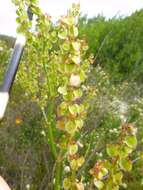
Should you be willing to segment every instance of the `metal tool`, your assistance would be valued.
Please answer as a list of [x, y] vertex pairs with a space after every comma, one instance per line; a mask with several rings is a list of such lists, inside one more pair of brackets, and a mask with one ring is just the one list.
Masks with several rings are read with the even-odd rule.
[[[0, 121], [4, 116], [4, 114], [8, 103], [10, 92], [12, 88], [15, 78], [18, 68], [18, 67], [20, 63], [21, 57], [23, 53], [24, 48], [26, 43], [26, 37], [23, 35], [18, 35], [16, 39], [16, 40], [13, 51], [8, 67], [7, 72], [6, 72], [2, 86], [0, 90]], [[29, 20], [32, 20], [33, 16], [30, 6], [29, 5], [27, 12]]]

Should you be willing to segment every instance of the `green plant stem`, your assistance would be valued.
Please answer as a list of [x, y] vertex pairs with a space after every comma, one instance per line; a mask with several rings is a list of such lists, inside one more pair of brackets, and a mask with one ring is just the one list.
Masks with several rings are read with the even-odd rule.
[[48, 128], [48, 132], [49, 144], [50, 144], [52, 153], [55, 158], [57, 157], [57, 153], [56, 146], [53, 133], [53, 126], [54, 128], [52, 120], [53, 114], [52, 116], [53, 110], [53, 106], [51, 102], [48, 106], [48, 118], [47, 116], [44, 109], [42, 109], [42, 112], [46, 123]]
[[56, 163], [55, 177], [55, 179], [54, 190], [60, 190], [61, 188], [61, 182], [60, 184], [61, 180], [61, 177], [62, 165], [61, 159], [58, 159]]
[[95, 179], [92, 179], [89, 186], [88, 190], [93, 190], [94, 180]]

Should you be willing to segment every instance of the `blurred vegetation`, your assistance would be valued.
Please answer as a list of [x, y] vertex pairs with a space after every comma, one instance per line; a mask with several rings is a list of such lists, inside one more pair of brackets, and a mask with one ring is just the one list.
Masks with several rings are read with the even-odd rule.
[[132, 14], [131, 16], [123, 18], [121, 17], [115, 17], [111, 19], [107, 20], [102, 16], [99, 15], [95, 18], [87, 19], [86, 16], [81, 18], [80, 23], [80, 29], [81, 35], [85, 36], [88, 42], [89, 46], [89, 52], [92, 52], [95, 56], [95, 61], [94, 65], [100, 65], [110, 74], [110, 78], [115, 82], [126, 80], [134, 81], [141, 83], [143, 82], [143, 55], [142, 51], [143, 47], [143, 32], [142, 30], [143, 24], [142, 20], [143, 16], [143, 9]]
[[[91, 102], [85, 129], [84, 128], [82, 139], [84, 144], [86, 144], [87, 172], [90, 165], [96, 158], [106, 158], [105, 149], [105, 144], [116, 141], [118, 135], [120, 120], [119, 116], [120, 112], [120, 107], [126, 107], [126, 117], [128, 122], [132, 122], [138, 129], [138, 137], [139, 141], [138, 150], [142, 152], [143, 146], [143, 94], [142, 86], [143, 78], [143, 21], [143, 10], [140, 10], [125, 18], [119, 17], [106, 20], [102, 15], [88, 20], [86, 16], [80, 18], [80, 35], [87, 39], [89, 46], [89, 52], [94, 54], [95, 59], [94, 64], [94, 68], [89, 75], [89, 81], [86, 81], [91, 85], [96, 86], [96, 93]], [[15, 190], [23, 190], [27, 189], [36, 190], [46, 190], [47, 186], [47, 181], [51, 179], [51, 170], [50, 165], [52, 162], [52, 158], [50, 155], [49, 147], [45, 140], [45, 135], [41, 119], [41, 114], [40, 110], [28, 93], [23, 82], [19, 78], [15, 82], [10, 101], [4, 121], [0, 125], [0, 172], [8, 181]], [[123, 189], [127, 186], [127, 190], [143, 189], [143, 162], [139, 161], [135, 163], [132, 173], [126, 175], [125, 180], [126, 184], [124, 184]], [[14, 41], [14, 38], [4, 36], [0, 36], [0, 64], [2, 69], [0, 69], [0, 81], [1, 83], [10, 56]], [[21, 64], [25, 64], [26, 56], [26, 52]], [[138, 153], [134, 152], [134, 157], [138, 156]], [[20, 71], [23, 69], [21, 65]]]

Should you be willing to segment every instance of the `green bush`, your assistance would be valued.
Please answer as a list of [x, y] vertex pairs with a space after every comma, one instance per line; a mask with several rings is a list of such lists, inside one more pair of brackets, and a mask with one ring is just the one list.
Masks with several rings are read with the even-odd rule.
[[142, 53], [143, 45], [142, 29], [143, 25], [142, 21], [143, 17], [143, 9], [134, 13], [128, 17], [115, 17], [111, 19], [107, 20], [102, 16], [99, 16], [91, 19], [87, 19], [86, 17], [81, 18], [80, 23], [80, 33], [87, 38], [89, 46], [89, 52], [92, 52], [95, 56], [95, 65], [99, 64], [101, 66], [109, 73], [112, 80], [116, 82], [119, 82], [123, 80], [137, 81], [142, 84], [143, 77], [142, 79], [143, 73], [143, 58]]

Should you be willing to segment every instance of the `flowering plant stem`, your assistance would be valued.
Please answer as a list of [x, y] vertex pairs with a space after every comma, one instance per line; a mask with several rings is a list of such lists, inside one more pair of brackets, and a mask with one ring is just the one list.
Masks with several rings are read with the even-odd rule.
[[57, 159], [56, 166], [55, 178], [54, 189], [55, 190], [61, 190], [61, 175], [62, 167], [62, 163], [60, 159]]
[[54, 121], [53, 123], [51, 118], [52, 118], [53, 105], [54, 104], [50, 103], [48, 109], [49, 107], [48, 112], [48, 116], [47, 116], [44, 108], [43, 107], [42, 111], [44, 118], [45, 121], [48, 129], [48, 138], [52, 153], [55, 159], [57, 156], [57, 152], [54, 138], [53, 131], [54, 125], [53, 127], [54, 123]]

